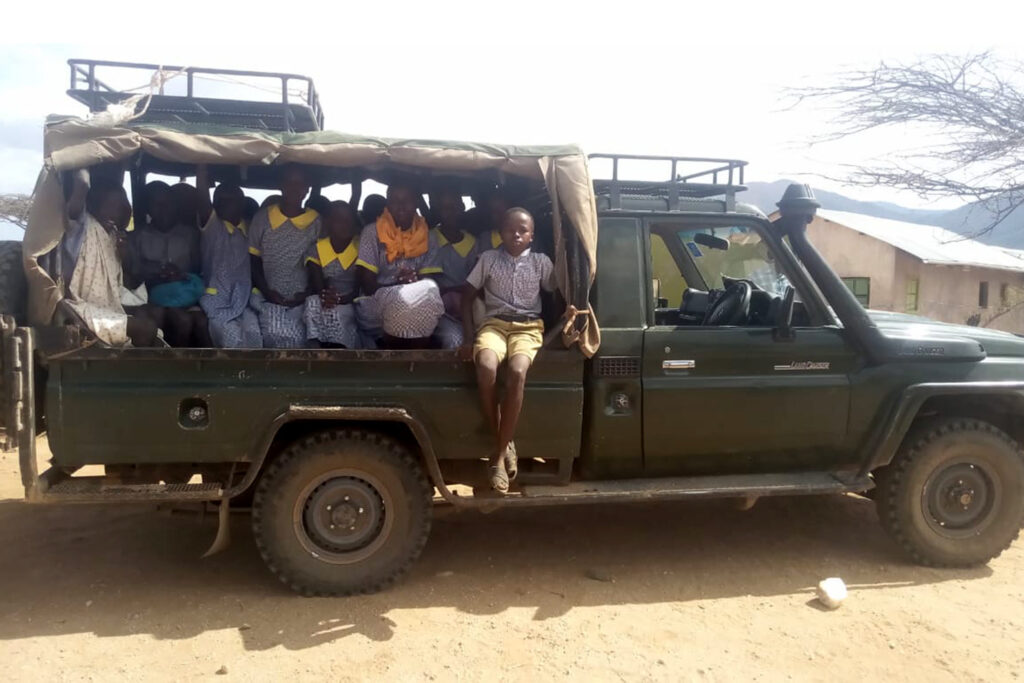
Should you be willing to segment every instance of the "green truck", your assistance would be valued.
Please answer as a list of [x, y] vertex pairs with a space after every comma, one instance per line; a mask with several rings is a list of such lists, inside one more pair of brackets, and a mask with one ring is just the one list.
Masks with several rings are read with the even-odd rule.
[[[804, 231], [818, 205], [807, 186], [789, 187], [773, 220], [741, 202], [743, 161], [593, 154], [589, 164], [576, 148], [533, 148], [357, 138], [324, 132], [247, 133], [207, 124], [126, 123], [104, 129], [62, 120], [47, 128], [48, 154], [24, 248], [24, 271], [4, 266], [21, 245], [0, 245], [0, 292], [23, 292], [28, 275], [28, 300], [3, 296], [3, 419], [9, 445], [17, 447], [29, 503], [218, 502], [225, 532], [229, 505], [251, 506], [252, 531], [267, 566], [289, 587], [308, 595], [342, 595], [379, 590], [396, 580], [416, 560], [428, 538], [434, 507], [486, 508], [724, 497], [856, 493], [874, 498], [883, 527], [913, 561], [936, 566], [969, 566], [987, 562], [1013, 543], [1024, 520], [1024, 341], [1011, 334], [865, 310], [809, 242]], [[322, 186], [343, 181], [353, 170], [386, 180], [390, 171], [448, 174], [533, 183], [540, 244], [557, 258], [561, 296], [544, 308], [550, 334], [529, 376], [518, 435], [520, 474], [508, 496], [483, 495], [484, 456], [490, 443], [476, 394], [473, 368], [446, 350], [235, 349], [111, 348], [95, 342], [38, 289], [38, 255], [54, 242], [42, 238], [61, 199], [61, 175], [87, 162], [127, 162], [133, 188], [155, 171], [183, 177], [205, 162], [222, 175], [246, 166], [251, 187], [271, 186], [278, 161], [298, 161], [320, 171]], [[628, 164], [660, 164], [670, 171], [661, 178], [635, 180], [624, 175]], [[44, 472], [36, 463], [36, 437], [45, 432], [53, 458]]]

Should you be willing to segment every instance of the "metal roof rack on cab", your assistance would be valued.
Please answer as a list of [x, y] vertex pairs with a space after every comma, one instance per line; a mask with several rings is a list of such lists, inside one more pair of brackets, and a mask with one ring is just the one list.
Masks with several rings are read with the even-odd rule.
[[[135, 122], [152, 123], [187, 123], [214, 124], [281, 132], [305, 132], [323, 130], [324, 116], [312, 78], [295, 74], [177, 66], [69, 58], [70, 80], [69, 96], [87, 106], [92, 113], [102, 112], [111, 104], [120, 104], [140, 95], [144, 96], [136, 102]], [[221, 91], [244, 89], [245, 94], [261, 91], [270, 93], [274, 99], [259, 99], [201, 96], [196, 95], [196, 80], [219, 83]], [[98, 76], [98, 71], [108, 82], [114, 76], [123, 77], [128, 73], [146, 81], [137, 87], [122, 89], [110, 85]], [[299, 89], [288, 89], [293, 81], [300, 84]], [[173, 85], [174, 94], [168, 93], [164, 85]], [[184, 82], [183, 88], [175, 82], [179, 76]]]
[[[607, 197], [611, 211], [622, 209], [622, 197], [653, 197], [667, 200], [668, 211], [680, 210], [680, 198], [703, 199], [722, 196], [725, 200], [726, 210], [734, 210], [736, 193], [747, 189], [744, 184], [744, 171], [747, 161], [713, 158], [595, 153], [589, 155], [596, 193]], [[596, 177], [595, 171], [606, 165], [610, 161], [610, 177]], [[629, 179], [620, 177], [625, 170], [625, 165], [629, 167], [628, 173], [635, 173], [644, 179]]]

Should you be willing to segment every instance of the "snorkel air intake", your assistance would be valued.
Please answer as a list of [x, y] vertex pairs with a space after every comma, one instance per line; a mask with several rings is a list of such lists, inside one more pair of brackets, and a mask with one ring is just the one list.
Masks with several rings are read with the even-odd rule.
[[790, 184], [778, 204], [779, 218], [773, 223], [781, 236], [788, 236], [793, 249], [840, 319], [850, 335], [850, 339], [859, 347], [871, 364], [883, 362], [886, 345], [886, 340], [854, 295], [834, 272], [819, 253], [807, 239], [806, 227], [813, 219], [820, 204], [807, 184]]

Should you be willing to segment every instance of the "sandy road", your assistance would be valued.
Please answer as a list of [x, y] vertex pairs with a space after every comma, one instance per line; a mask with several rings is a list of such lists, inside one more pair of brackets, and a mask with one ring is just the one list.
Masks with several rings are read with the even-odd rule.
[[[234, 520], [234, 544], [223, 554], [203, 561], [198, 558], [214, 534], [214, 519], [163, 514], [148, 506], [29, 506], [13, 499], [19, 494], [13, 457], [0, 455], [0, 659], [8, 680], [193, 680], [382, 679], [393, 680], [565, 679], [610, 680], [1011, 680], [1024, 673], [1024, 546], [1018, 544], [989, 566], [967, 571], [932, 570], [909, 565], [881, 532], [869, 501], [842, 496], [761, 500], [750, 513], [737, 511], [727, 501], [564, 508], [439, 515], [424, 555], [404, 582], [383, 594], [349, 599], [305, 599], [292, 595], [263, 568], [243, 515]], [[852, 586], [849, 601], [836, 612], [821, 611], [812, 599], [812, 585], [835, 574]]]

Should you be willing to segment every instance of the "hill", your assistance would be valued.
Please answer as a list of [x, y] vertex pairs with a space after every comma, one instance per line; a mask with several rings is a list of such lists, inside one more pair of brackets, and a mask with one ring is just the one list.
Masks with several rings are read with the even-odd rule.
[[[815, 194], [823, 208], [864, 214], [877, 217], [928, 225], [936, 225], [994, 246], [1024, 249], [1024, 207], [1017, 209], [995, 229], [984, 233], [992, 220], [991, 214], [982, 207], [971, 204], [952, 210], [913, 209], [886, 202], [872, 202], [854, 199], [838, 193], [815, 189]], [[772, 182], [747, 182], [748, 190], [738, 196], [739, 201], [755, 205], [767, 214], [776, 209], [775, 204], [792, 181], [779, 180]]]

